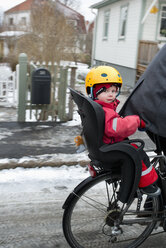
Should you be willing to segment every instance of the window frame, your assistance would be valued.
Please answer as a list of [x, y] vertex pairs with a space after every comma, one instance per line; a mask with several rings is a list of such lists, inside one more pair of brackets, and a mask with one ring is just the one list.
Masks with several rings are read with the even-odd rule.
[[[128, 10], [129, 4], [124, 4], [126, 5], [121, 6], [120, 10], [120, 14], [119, 29], [119, 34], [118, 38], [121, 40], [125, 39], [126, 35], [126, 32], [128, 31], [126, 31], [128, 15]], [[122, 12], [125, 7], [126, 11], [127, 9], [125, 18], [123, 18], [123, 14]], [[123, 31], [124, 28], [124, 34], [122, 33]], [[124, 24], [124, 20], [125, 22], [125, 27]]]
[[160, 32], [161, 26], [161, 21], [163, 18], [166, 19], [166, 10], [164, 10], [165, 14], [165, 17], [162, 17], [163, 10], [162, 9], [164, 6], [166, 9], [166, 4], [162, 3], [164, 4], [161, 4], [160, 9], [159, 17], [159, 21], [158, 36], [158, 40], [162, 40], [165, 41], [166, 39], [166, 35], [165, 33], [165, 37], [161, 36]]
[[27, 18], [25, 17], [21, 17], [21, 25], [26, 26], [27, 24]]
[[104, 17], [103, 24], [103, 37], [102, 35], [103, 40], [108, 40], [109, 30], [110, 15], [110, 9], [106, 9], [104, 12], [104, 16], [103, 19]]
[[14, 24], [14, 18], [13, 17], [9, 17], [9, 26], [13, 26]]
[[77, 28], [77, 21], [72, 19], [68, 19], [67, 22], [68, 25], [74, 28]]

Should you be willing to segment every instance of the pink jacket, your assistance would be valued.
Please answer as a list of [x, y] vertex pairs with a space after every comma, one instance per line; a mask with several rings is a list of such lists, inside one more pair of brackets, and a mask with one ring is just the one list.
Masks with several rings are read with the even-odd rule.
[[119, 103], [120, 103], [119, 100], [115, 100], [115, 101], [111, 103], [107, 103], [97, 100], [95, 100], [96, 102], [102, 106], [105, 113], [105, 129], [103, 138], [103, 142], [107, 144], [112, 143], [110, 144], [114, 143], [119, 142], [123, 140], [129, 136], [135, 133], [137, 129], [140, 125], [140, 120], [139, 116], [135, 115], [123, 117], [119, 116], [119, 115], [116, 111], [116, 109]]

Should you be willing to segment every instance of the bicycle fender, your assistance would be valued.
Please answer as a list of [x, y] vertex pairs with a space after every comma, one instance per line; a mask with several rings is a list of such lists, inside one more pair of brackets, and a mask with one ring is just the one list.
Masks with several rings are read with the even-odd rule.
[[82, 190], [83, 188], [84, 190], [84, 186], [92, 182], [93, 181], [94, 181], [100, 177], [101, 177], [106, 174], [108, 175], [108, 173], [103, 173], [105, 174], [97, 175], [98, 176], [93, 178], [90, 176], [84, 180], [74, 188], [74, 189], [69, 195], [64, 203], [62, 207], [62, 209], [66, 209], [70, 203], [76, 195], [80, 195]]
[[64, 203], [62, 207], [64, 209], [66, 209], [72, 200], [75, 196], [75, 195], [79, 194], [79, 193], [84, 186], [95, 179], [96, 178], [92, 178], [91, 176], [89, 177], [84, 180], [74, 188], [74, 189], [69, 195]]

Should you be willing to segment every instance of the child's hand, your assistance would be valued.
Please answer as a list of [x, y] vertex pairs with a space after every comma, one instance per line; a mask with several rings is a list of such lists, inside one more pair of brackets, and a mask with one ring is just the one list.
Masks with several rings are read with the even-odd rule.
[[141, 119], [140, 120], [140, 126], [138, 128], [139, 131], [146, 131], [146, 126], [145, 122]]
[[140, 120], [140, 128], [145, 128], [146, 126], [145, 122], [141, 119]]
[[76, 145], [77, 146], [81, 146], [79, 145], [84, 144], [82, 137], [83, 136], [76, 136], [74, 139], [74, 141]]

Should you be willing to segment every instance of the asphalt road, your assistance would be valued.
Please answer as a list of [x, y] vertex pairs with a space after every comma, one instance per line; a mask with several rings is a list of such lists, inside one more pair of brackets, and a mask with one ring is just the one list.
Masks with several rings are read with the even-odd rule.
[[69, 127], [62, 124], [54, 123], [50, 122], [44, 123], [24, 123], [20, 124], [17, 122], [0, 122], [0, 133], [1, 137], [0, 148], [0, 158], [20, 158], [24, 156], [29, 156], [46, 154], [63, 153], [75, 153], [76, 150], [74, 142], [74, 137], [80, 134], [80, 126]]

